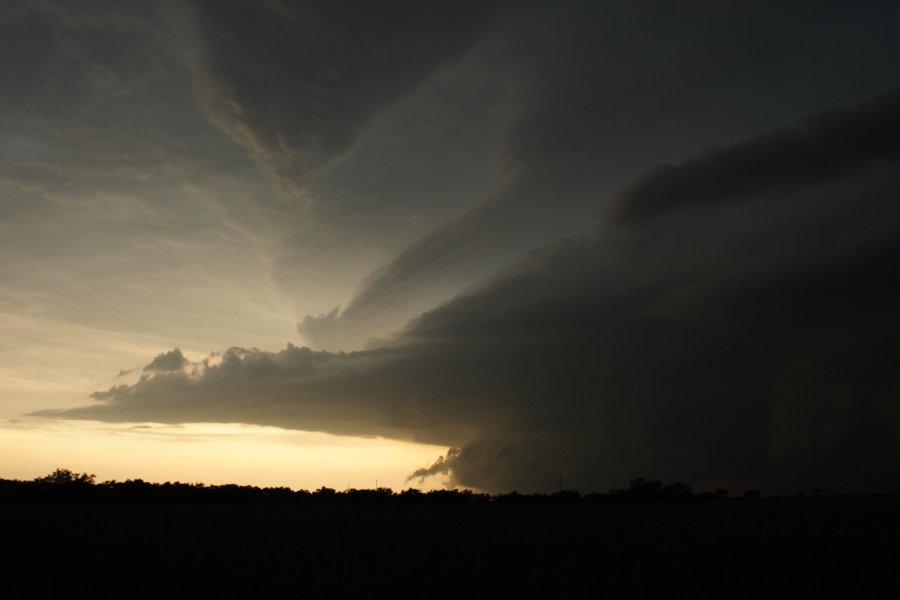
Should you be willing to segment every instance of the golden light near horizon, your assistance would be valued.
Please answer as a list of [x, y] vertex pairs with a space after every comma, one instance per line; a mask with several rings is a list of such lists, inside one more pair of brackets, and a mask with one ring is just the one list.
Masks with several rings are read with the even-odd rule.
[[[405, 480], [416, 469], [431, 463], [447, 448], [374, 437], [356, 437], [245, 424], [189, 423], [176, 425], [153, 423], [107, 423], [26, 416], [35, 406], [70, 408], [84, 403], [92, 391], [139, 380], [142, 365], [175, 341], [148, 333], [116, 332], [28, 314], [16, 317], [7, 313], [1, 321], [10, 337], [0, 343], [0, 405], [5, 413], [0, 421], [0, 478], [31, 479], [61, 468], [96, 474], [99, 480], [138, 478], [154, 482], [175, 481], [221, 484], [226, 483], [313, 489], [323, 486], [339, 489], [375, 487], [375, 482], [394, 489], [443, 487], [438, 477], [423, 483]], [[267, 325], [256, 341], [263, 346], [276, 345], [278, 327]], [[184, 355], [193, 362], [206, 359], [217, 365], [218, 356], [188, 349]]]
[[0, 425], [0, 472], [4, 478], [31, 479], [61, 468], [96, 474], [98, 480], [141, 479], [154, 482], [177, 481], [193, 483], [277, 486], [314, 490], [320, 487], [368, 489], [377, 485], [398, 490], [410, 487], [429, 489], [443, 487], [441, 480], [407, 481], [406, 477], [416, 468], [433, 462], [447, 448], [378, 438], [343, 436], [240, 424], [198, 424], [170, 425], [148, 423], [118, 424], [56, 421], [36, 423], [8, 422]]

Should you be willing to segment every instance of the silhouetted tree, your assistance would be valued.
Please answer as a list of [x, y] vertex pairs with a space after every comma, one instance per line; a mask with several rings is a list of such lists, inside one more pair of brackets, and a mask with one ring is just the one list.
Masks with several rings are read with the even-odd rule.
[[76, 473], [68, 469], [57, 468], [55, 471], [43, 477], [36, 478], [34, 481], [38, 483], [58, 485], [94, 485], [96, 478], [95, 474], [81, 473]]
[[318, 502], [333, 502], [338, 499], [338, 495], [335, 489], [323, 486], [316, 490], [312, 495], [314, 500]]
[[679, 482], [675, 482], [675, 483], [664, 486], [659, 494], [661, 498], [666, 498], [683, 500], [692, 497], [693, 493], [691, 488], [689, 485]]

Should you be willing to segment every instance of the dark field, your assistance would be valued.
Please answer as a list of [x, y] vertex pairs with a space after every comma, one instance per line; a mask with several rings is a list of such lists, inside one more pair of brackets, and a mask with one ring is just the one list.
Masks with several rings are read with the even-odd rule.
[[698, 502], [624, 502], [556, 504], [371, 505], [145, 504], [82, 502], [4, 502], [3, 543], [4, 597], [285, 597], [482, 597], [823, 598], [900, 598], [900, 501], [896, 498], [807, 498]]

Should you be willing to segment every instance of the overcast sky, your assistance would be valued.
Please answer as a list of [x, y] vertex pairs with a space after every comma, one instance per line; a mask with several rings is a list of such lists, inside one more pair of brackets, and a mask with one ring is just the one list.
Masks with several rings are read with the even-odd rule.
[[35, 476], [58, 466], [80, 467], [102, 476], [211, 479], [318, 486], [295, 472], [304, 469], [325, 483], [383, 481], [399, 487], [416, 469], [427, 485], [466, 486], [490, 491], [554, 489], [560, 472], [574, 489], [602, 491], [640, 475], [708, 487], [900, 492], [899, 306], [900, 198], [900, 6], [895, 2], [526, 1], [506, 2], [99, 1], [11, 0], [0, 6], [0, 445], [0, 476]]

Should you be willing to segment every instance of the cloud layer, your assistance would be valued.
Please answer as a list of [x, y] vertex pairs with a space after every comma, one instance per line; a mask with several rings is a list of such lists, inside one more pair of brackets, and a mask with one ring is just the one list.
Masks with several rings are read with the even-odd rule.
[[[896, 125], [900, 99], [896, 94], [843, 110], [815, 115], [800, 129], [787, 129], [714, 150], [673, 167], [655, 168], [617, 194], [594, 235], [557, 242], [533, 252], [481, 284], [417, 318], [377, 349], [337, 354], [290, 346], [278, 353], [236, 348], [181, 369], [146, 369], [140, 381], [95, 393], [93, 405], [53, 414], [66, 417], [130, 421], [234, 421], [421, 440], [460, 448], [420, 474], [446, 473], [457, 484], [490, 490], [551, 489], [561, 471], [570, 486], [585, 490], [619, 486], [636, 474], [708, 485], [753, 486], [778, 491], [817, 487], [829, 491], [900, 491], [900, 389], [894, 367], [898, 361], [898, 294], [893, 284], [900, 259], [900, 179], [895, 168], [900, 129]], [[175, 351], [150, 363], [169, 365]]]
[[282, 198], [296, 203], [310, 200], [306, 191], [311, 175], [337, 161], [357, 143], [364, 128], [386, 107], [398, 101], [444, 64], [466, 50], [490, 21], [494, 10], [489, 3], [468, 2], [452, 3], [430, 0], [423, 2], [369, 2], [352, 6], [338, 3], [246, 2], [215, 3], [189, 2], [171, 9], [172, 19], [185, 19], [192, 25], [184, 50], [193, 74], [198, 101], [208, 118], [248, 152]]
[[[839, 3], [797, 4], [772, 3], [734, 4], [634, 2], [569, 2], [558, 6], [526, 2], [505, 6], [463, 68], [491, 81], [514, 81], [514, 102], [498, 103], [498, 110], [511, 116], [502, 128], [488, 131], [501, 142], [504, 171], [493, 188], [480, 191], [463, 211], [420, 235], [367, 276], [340, 309], [312, 312], [297, 327], [307, 344], [321, 349], [361, 349], [370, 338], [380, 338], [403, 322], [513, 262], [520, 254], [564, 236], [588, 232], [593, 221], [587, 217], [612, 198], [606, 219], [638, 219], [659, 197], [701, 203], [728, 196], [735, 202], [752, 195], [762, 172], [769, 179], [766, 190], [812, 181], [833, 167], [851, 170], [868, 163], [866, 152], [882, 152], [874, 124], [891, 115], [873, 115], [869, 124], [831, 113], [821, 128], [785, 127], [814, 111], [852, 102], [897, 86], [897, 77], [882, 70], [898, 50], [884, 24], [894, 10], [883, 3], [872, 3], [851, 12]], [[656, 163], [696, 156], [680, 166], [662, 165], [644, 174], [631, 189], [615, 192]], [[752, 145], [733, 146], [735, 141], [777, 128], [778, 134], [757, 137]], [[731, 154], [698, 154], [712, 146], [729, 146]], [[466, 131], [468, 120], [459, 117], [456, 127]], [[715, 171], [706, 171], [706, 160], [716, 161]], [[627, 203], [629, 213], [615, 214]], [[424, 203], [433, 193], [421, 193]]]

